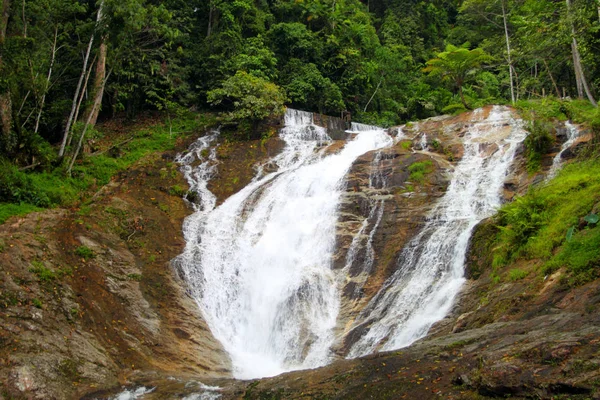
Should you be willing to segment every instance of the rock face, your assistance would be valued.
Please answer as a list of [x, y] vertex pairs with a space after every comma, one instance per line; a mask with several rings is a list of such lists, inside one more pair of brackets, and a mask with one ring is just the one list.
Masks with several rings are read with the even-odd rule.
[[0, 227], [0, 263], [2, 270], [0, 281], [0, 398], [70, 399], [105, 388], [117, 387], [143, 375], [157, 373], [178, 376], [227, 376], [228, 359], [204, 323], [195, 303], [185, 292], [185, 286], [178, 279], [169, 265], [170, 260], [182, 251], [184, 243], [181, 233], [182, 220], [190, 212], [178, 193], [179, 187], [185, 185], [174, 165], [166, 162], [172, 156], [150, 160], [122, 175], [98, 192], [89, 206], [83, 206], [78, 210], [54, 210], [12, 219]]

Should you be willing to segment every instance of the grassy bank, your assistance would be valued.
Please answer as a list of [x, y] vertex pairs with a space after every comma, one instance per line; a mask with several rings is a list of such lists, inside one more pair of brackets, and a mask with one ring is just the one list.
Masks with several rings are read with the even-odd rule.
[[216, 120], [213, 114], [190, 114], [172, 120], [170, 124], [166, 122], [146, 126], [138, 124], [125, 134], [116, 134], [107, 128], [99, 127], [99, 150], [89, 155], [85, 155], [76, 165], [71, 176], [67, 176], [63, 167], [47, 168], [31, 172], [22, 171], [8, 160], [0, 160], [0, 223], [4, 223], [10, 216], [21, 215], [47, 208], [61, 206], [66, 207], [73, 206], [83, 201], [97, 188], [108, 183], [116, 174], [127, 169], [137, 162], [152, 154], [172, 150], [181, 139], [215, 124]]
[[[494, 220], [498, 229], [493, 248], [493, 269], [498, 270], [524, 259], [534, 261], [540, 274], [546, 275], [562, 267], [566, 268], [569, 284], [577, 285], [600, 277], [600, 230], [597, 219], [600, 212], [600, 153], [599, 149], [600, 127], [600, 112], [586, 101], [562, 101], [547, 99], [539, 101], [519, 102], [518, 107], [522, 115], [530, 121], [530, 135], [526, 141], [526, 153], [529, 172], [535, 172], [539, 167], [539, 155], [547, 150], [549, 138], [553, 140], [549, 132], [552, 120], [569, 120], [581, 124], [592, 132], [594, 138], [575, 161], [565, 166], [554, 179], [547, 183], [532, 187], [527, 194], [502, 207]], [[508, 278], [514, 280], [519, 279], [519, 271], [514, 269]]]
[[558, 176], [547, 184], [531, 189], [529, 193], [504, 206], [496, 217], [496, 223], [499, 228], [493, 250], [493, 267], [498, 268], [511, 264], [521, 259], [536, 260], [540, 273], [546, 275], [561, 267], [565, 267], [569, 273], [569, 279], [572, 284], [584, 283], [600, 277], [600, 228], [596, 220], [600, 210], [600, 163], [596, 160], [587, 160], [573, 163], [564, 167]]

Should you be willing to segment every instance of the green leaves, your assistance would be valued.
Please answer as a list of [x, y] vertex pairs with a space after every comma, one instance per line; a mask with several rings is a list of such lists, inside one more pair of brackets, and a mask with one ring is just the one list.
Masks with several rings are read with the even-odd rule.
[[588, 215], [584, 217], [584, 221], [588, 223], [589, 224], [593, 225], [597, 224], [600, 220], [600, 217], [596, 214], [588, 214]]
[[229, 120], [233, 122], [237, 122], [245, 120], [256, 122], [269, 117], [282, 115], [285, 111], [284, 105], [286, 98], [282, 90], [276, 85], [261, 78], [249, 74], [243, 71], [238, 71], [235, 75], [227, 79], [220, 88], [208, 92], [208, 102], [214, 105], [222, 105], [227, 109], [231, 109], [228, 115]]

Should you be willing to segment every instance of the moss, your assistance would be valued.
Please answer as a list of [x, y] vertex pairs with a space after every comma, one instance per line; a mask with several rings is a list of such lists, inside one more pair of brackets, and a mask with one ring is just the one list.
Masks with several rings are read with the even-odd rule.
[[28, 271], [35, 274], [40, 282], [50, 282], [56, 280], [58, 276], [54, 271], [46, 267], [42, 262], [38, 261], [32, 261], [31, 263], [32, 267]]
[[526, 277], [528, 274], [527, 272], [522, 270], [518, 268], [514, 268], [516, 269], [511, 269], [508, 274], [508, 276], [511, 281], [515, 281], [520, 280]]
[[84, 259], [87, 260], [94, 258], [95, 258], [95, 253], [91, 249], [86, 246], [82, 245], [83, 246], [79, 246], [75, 251], [75, 254]]
[[433, 167], [433, 163], [429, 160], [425, 161], [412, 163], [408, 168], [410, 174], [409, 179], [414, 183], [422, 183], [425, 181], [425, 177], [429, 174], [433, 172], [434, 168]]

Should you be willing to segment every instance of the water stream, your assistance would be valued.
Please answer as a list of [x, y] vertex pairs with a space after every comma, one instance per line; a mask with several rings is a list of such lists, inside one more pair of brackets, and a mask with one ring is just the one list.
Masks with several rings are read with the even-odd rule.
[[325, 155], [318, 149], [330, 139], [324, 129], [312, 124], [312, 114], [289, 110], [280, 136], [285, 142], [285, 149], [270, 162], [277, 166], [277, 171], [259, 177], [218, 207], [202, 209], [189, 219], [184, 228], [188, 244], [180, 263], [204, 316], [214, 335], [222, 344], [231, 357], [235, 378], [251, 378], [275, 375], [286, 371], [320, 366], [329, 362], [340, 299], [331, 265], [335, 242], [336, 213], [343, 188], [344, 176], [356, 158], [369, 151], [391, 145], [392, 140], [383, 130], [358, 127], [356, 135], [339, 153]]
[[[180, 157], [186, 178], [198, 195], [195, 201], [196, 213], [187, 219], [183, 229], [188, 245], [179, 259], [179, 265], [212, 332], [230, 356], [235, 378], [246, 379], [276, 375], [288, 371], [323, 366], [333, 359], [332, 346], [340, 340], [336, 328], [342, 299], [340, 288], [359, 248], [366, 249], [357, 292], [377, 261], [372, 240], [383, 218], [385, 198], [372, 197], [369, 212], [352, 241], [346, 257], [346, 268], [332, 271], [339, 205], [345, 187], [344, 178], [355, 160], [365, 153], [390, 147], [404, 136], [402, 130], [394, 140], [381, 128], [353, 123], [351, 139], [337, 152], [327, 152], [327, 145], [332, 141], [324, 129], [313, 124], [312, 114], [288, 109], [280, 138], [286, 143], [282, 152], [268, 161], [269, 168], [260, 169], [252, 182], [218, 206], [215, 197], [207, 188], [207, 182], [215, 172], [216, 156], [214, 145], [218, 132], [201, 139], [189, 153]], [[520, 124], [512, 119], [508, 108], [494, 107], [485, 119], [481, 110], [473, 114], [474, 124], [464, 136], [465, 155], [455, 168], [447, 193], [434, 208], [421, 232], [409, 243], [398, 258], [397, 269], [358, 317], [353, 327], [362, 332], [347, 356], [354, 357], [405, 346], [424, 336], [432, 325], [446, 315], [463, 282], [465, 253], [472, 229], [478, 222], [492, 214], [500, 204], [500, 191], [518, 145], [526, 136]], [[387, 186], [387, 178], [379, 173], [371, 173], [368, 190], [380, 190]], [[372, 171], [379, 171], [383, 152], [374, 155]]]
[[[519, 143], [524, 140], [526, 133], [517, 122], [513, 121], [509, 109], [501, 107], [494, 107], [487, 118], [475, 122], [474, 126], [467, 131], [464, 138], [464, 156], [456, 167], [447, 191], [430, 214], [424, 228], [403, 250], [397, 262], [397, 270], [384, 284], [378, 293], [363, 311], [355, 324], [356, 328], [364, 328], [365, 332], [351, 348], [348, 358], [366, 355], [379, 350], [393, 350], [407, 346], [425, 335], [431, 326], [447, 314], [464, 281], [464, 263], [468, 243], [472, 230], [478, 222], [492, 214], [500, 204], [500, 192]], [[482, 113], [473, 113], [475, 119]]]
[[562, 164], [562, 156], [564, 152], [572, 146], [579, 137], [580, 133], [579, 129], [569, 121], [565, 122], [565, 127], [567, 131], [567, 140], [562, 144], [560, 152], [554, 157], [552, 166], [551, 167], [545, 180], [549, 180], [555, 177], [559, 170]]

